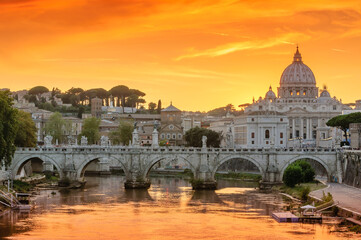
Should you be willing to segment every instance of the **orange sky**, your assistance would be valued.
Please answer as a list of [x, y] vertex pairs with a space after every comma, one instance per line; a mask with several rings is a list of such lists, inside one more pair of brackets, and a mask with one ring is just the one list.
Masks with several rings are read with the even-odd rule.
[[100, 87], [108, 90], [115, 85], [126, 85], [146, 92], [146, 102], [162, 100], [164, 107], [171, 102], [181, 110], [208, 110], [231, 103], [237, 106], [264, 95], [270, 84], [276, 91], [282, 71], [292, 62], [296, 42], [299, 46], [304, 62], [313, 70], [319, 88], [326, 84], [332, 96], [342, 99], [345, 104], [360, 99], [361, 61], [361, 1], [290, 1], [270, 0], [266, 1], [206, 0], [193, 1], [189, 0], [47, 0], [0, 0], [0, 87], [15, 90], [27, 89], [39, 85], [67, 90], [73, 86], [86, 89]]

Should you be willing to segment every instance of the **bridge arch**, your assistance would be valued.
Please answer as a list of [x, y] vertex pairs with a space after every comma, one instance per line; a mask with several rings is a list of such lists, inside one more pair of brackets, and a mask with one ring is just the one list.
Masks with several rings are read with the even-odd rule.
[[263, 169], [260, 163], [254, 159], [250, 157], [243, 155], [231, 155], [233, 156], [228, 156], [221, 159], [218, 163], [212, 170], [212, 179], [214, 179], [217, 171], [222, 164], [228, 161], [235, 159], [240, 159], [248, 161], [254, 164], [259, 170], [261, 174], [263, 180], [264, 178], [265, 180], [265, 169]]
[[102, 162], [100, 161], [103, 159], [109, 159], [109, 161], [106, 161], [110, 164], [113, 161], [115, 161], [119, 163], [124, 171], [125, 175], [127, 176], [129, 173], [128, 169], [126, 167], [122, 161], [121, 159], [118, 159], [114, 157], [104, 156], [91, 156], [93, 157], [89, 157], [82, 161], [82, 163], [77, 167], [76, 168], [77, 175], [77, 179], [80, 179], [84, 177], [85, 171], [88, 166], [92, 163], [96, 161]]
[[156, 164], [163, 160], [167, 160], [171, 161], [174, 159], [179, 159], [183, 160], [189, 164], [191, 171], [194, 176], [196, 176], [196, 172], [195, 167], [187, 157], [188, 156], [176, 155], [168, 155], [166, 156], [158, 156], [152, 159], [149, 164], [147, 164], [144, 170], [144, 176], [142, 177], [146, 178], [151, 170], [154, 166]]
[[331, 174], [332, 174], [330, 169], [326, 163], [321, 159], [317, 157], [309, 155], [305, 155], [303, 156], [298, 156], [293, 158], [286, 162], [286, 163], [282, 168], [280, 174], [280, 180], [283, 181], [283, 177], [284, 173], [288, 166], [295, 162], [299, 160], [308, 159], [313, 160], [317, 162], [322, 165], [325, 170], [326, 170], [328, 181], [331, 179]]
[[54, 165], [57, 170], [58, 173], [60, 178], [63, 178], [64, 175], [62, 169], [58, 163], [57, 161], [56, 161], [52, 158], [46, 155], [42, 154], [30, 154], [32, 155], [27, 155], [23, 157], [22, 156], [19, 160], [13, 159], [13, 163], [15, 165], [10, 169], [12, 169], [12, 173], [13, 177], [14, 177], [19, 174], [19, 172], [21, 169], [26, 163], [27, 162], [32, 159], [38, 159], [42, 161], [43, 163], [45, 162], [49, 162], [53, 165]]

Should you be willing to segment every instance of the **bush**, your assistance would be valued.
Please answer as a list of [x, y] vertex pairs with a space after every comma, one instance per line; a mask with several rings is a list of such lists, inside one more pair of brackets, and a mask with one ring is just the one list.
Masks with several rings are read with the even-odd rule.
[[295, 162], [287, 167], [284, 174], [283, 180], [286, 185], [290, 187], [294, 187], [296, 184], [303, 183], [311, 182], [313, 181], [315, 176], [315, 172], [314, 170], [308, 162], [304, 160], [300, 160]]
[[310, 192], [310, 187], [308, 186], [304, 188], [303, 188], [301, 192], [301, 199], [302, 201], [306, 201], [308, 200], [308, 196]]
[[284, 183], [288, 186], [290, 187], [294, 187], [297, 184], [301, 183], [302, 177], [303, 177], [302, 173], [302, 169], [300, 166], [296, 165], [290, 165], [285, 171], [283, 178]]

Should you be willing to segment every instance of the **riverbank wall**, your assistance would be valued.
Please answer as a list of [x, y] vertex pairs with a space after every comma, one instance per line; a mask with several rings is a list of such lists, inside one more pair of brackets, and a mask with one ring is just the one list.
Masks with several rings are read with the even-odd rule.
[[344, 170], [343, 183], [357, 188], [361, 188], [361, 151], [357, 150], [359, 151], [348, 151], [344, 153], [344, 160], [343, 158], [344, 164]]

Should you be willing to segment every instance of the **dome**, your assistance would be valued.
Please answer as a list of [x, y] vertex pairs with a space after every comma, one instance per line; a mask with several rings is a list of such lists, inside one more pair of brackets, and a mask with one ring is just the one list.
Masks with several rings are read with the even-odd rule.
[[331, 98], [330, 93], [326, 90], [324, 90], [320, 93], [320, 97], [329, 98]]
[[309, 67], [302, 62], [302, 58], [297, 46], [297, 50], [294, 55], [294, 59], [293, 63], [286, 68], [283, 72], [281, 76], [280, 82], [280, 86], [301, 85], [311, 85], [315, 86], [316, 84], [315, 78], [313, 73]]
[[277, 98], [275, 93], [272, 91], [272, 87], [270, 85], [269, 90], [266, 94], [265, 97], [265, 99], [273, 99]]

